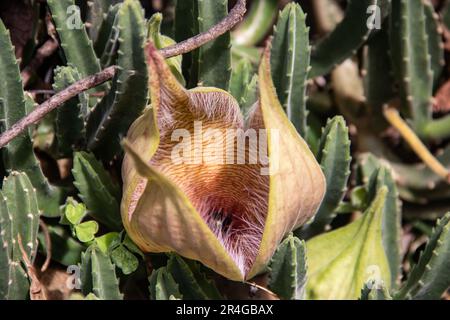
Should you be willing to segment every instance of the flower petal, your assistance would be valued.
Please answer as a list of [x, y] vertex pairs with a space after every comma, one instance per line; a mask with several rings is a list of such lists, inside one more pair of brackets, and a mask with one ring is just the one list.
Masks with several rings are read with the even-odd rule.
[[[189, 176], [189, 168], [173, 165], [170, 155], [171, 143], [171, 135], [174, 129], [183, 129], [190, 128], [196, 119], [202, 120], [202, 112], [207, 112], [206, 120], [212, 119], [218, 127], [239, 127], [243, 122], [235, 111], [239, 109], [232, 104], [229, 93], [216, 89], [205, 88], [188, 91], [181, 86], [171, 73], [163, 59], [150, 43], [147, 49], [150, 74], [150, 82], [152, 107], [147, 109], [144, 114], [133, 124], [128, 133], [129, 142], [124, 160], [122, 175], [124, 180], [124, 194], [121, 208], [124, 225], [129, 234], [143, 251], [152, 252], [164, 252], [175, 251], [186, 257], [200, 261], [222, 275], [234, 280], [242, 280], [245, 275], [211, 230], [185, 193], [190, 185], [180, 183], [183, 177]], [[216, 103], [215, 108], [199, 108], [206, 99], [206, 95]], [[212, 172], [211, 176], [221, 174], [221, 168], [209, 167]]]
[[[127, 156], [131, 158], [139, 174], [149, 179], [144, 192], [135, 210], [137, 214], [133, 215], [130, 220], [126, 219], [128, 233], [140, 248], [147, 252], [168, 252], [175, 251], [190, 259], [199, 260], [207, 266], [226, 277], [233, 280], [242, 280], [244, 276], [233, 260], [182, 191], [170, 181], [151, 167], [137, 153], [129, 143], [125, 142], [124, 146], [127, 152]], [[126, 206], [129, 202], [125, 199], [122, 204]], [[125, 212], [128, 208], [122, 208]]]
[[[144, 251], [155, 252], [175, 251], [186, 257], [200, 261], [217, 272], [233, 280], [240, 280], [251, 277], [259, 272], [269, 260], [283, 236], [297, 226], [302, 224], [315, 213], [323, 197], [325, 186], [325, 178], [311, 151], [287, 118], [276, 96], [271, 77], [267, 49], [260, 68], [260, 102], [255, 108], [247, 127], [255, 129], [268, 129], [267, 142], [269, 146], [270, 176], [262, 174], [262, 164], [228, 165], [174, 165], [170, 153], [174, 146], [171, 140], [171, 135], [175, 129], [187, 129], [191, 134], [194, 121], [200, 120], [208, 127], [219, 129], [244, 129], [243, 121], [235, 101], [227, 92], [214, 88], [199, 88], [187, 91], [177, 82], [162, 58], [150, 43], [147, 50], [150, 72], [150, 82], [152, 106], [131, 127], [128, 137], [130, 141], [123, 164], [124, 192], [122, 212], [125, 227], [133, 239]], [[215, 220], [214, 214], [229, 213], [244, 213], [236, 222], [237, 227], [223, 229], [226, 220]], [[219, 223], [220, 228], [215, 227], [215, 222]]]
[[288, 119], [277, 97], [270, 72], [270, 46], [266, 47], [259, 70], [259, 88], [260, 100], [249, 121], [251, 126], [260, 126], [261, 118], [268, 133], [268, 149], [270, 166], [269, 207], [262, 239], [258, 255], [248, 276], [249, 278], [259, 273], [271, 258], [277, 246], [285, 235], [297, 227], [303, 224], [315, 214], [324, 196], [326, 183], [323, 173], [320, 167], [305, 141], [299, 135], [294, 127]]

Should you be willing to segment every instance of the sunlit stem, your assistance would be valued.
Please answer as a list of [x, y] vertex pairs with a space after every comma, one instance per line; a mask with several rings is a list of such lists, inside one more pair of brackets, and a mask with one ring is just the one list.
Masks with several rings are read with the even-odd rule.
[[384, 109], [384, 116], [393, 127], [398, 130], [401, 135], [421, 160], [435, 173], [449, 183], [450, 183], [450, 171], [441, 164], [431, 153], [414, 132], [408, 125], [401, 117], [396, 109], [386, 106]]

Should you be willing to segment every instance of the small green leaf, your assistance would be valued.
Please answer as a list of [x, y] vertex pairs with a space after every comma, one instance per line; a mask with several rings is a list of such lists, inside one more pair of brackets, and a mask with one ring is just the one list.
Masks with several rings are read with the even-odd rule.
[[74, 226], [74, 229], [77, 237], [81, 242], [85, 243], [94, 240], [95, 236], [95, 235], [98, 231], [99, 227], [97, 222], [95, 221], [87, 221], [80, 224]]
[[84, 204], [82, 203], [76, 203], [70, 202], [66, 205], [65, 210], [65, 217], [72, 225], [76, 225], [80, 224], [82, 219], [83, 219], [86, 214], [86, 208]]

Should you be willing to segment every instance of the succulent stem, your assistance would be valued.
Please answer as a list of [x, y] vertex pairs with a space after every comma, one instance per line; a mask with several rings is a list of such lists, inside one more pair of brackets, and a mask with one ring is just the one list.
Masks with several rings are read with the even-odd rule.
[[258, 44], [265, 36], [273, 25], [273, 22], [276, 18], [278, 11], [277, 9], [278, 5], [278, 0], [258, 0], [252, 2], [249, 12], [245, 19], [234, 32], [233, 37], [233, 42], [237, 45], [252, 46]]
[[428, 123], [426, 127], [424, 128], [425, 134], [428, 138], [435, 139], [444, 139], [450, 136], [450, 116], [446, 116], [439, 119], [434, 120]]

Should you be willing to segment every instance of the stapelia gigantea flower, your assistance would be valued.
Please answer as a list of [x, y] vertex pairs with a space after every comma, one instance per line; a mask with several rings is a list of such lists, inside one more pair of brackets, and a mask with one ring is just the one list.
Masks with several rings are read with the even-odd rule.
[[[259, 70], [259, 98], [245, 123], [235, 98], [221, 89], [201, 87], [190, 90], [183, 88], [171, 73], [163, 58], [151, 43], [146, 48], [150, 77], [151, 106], [131, 127], [124, 145], [127, 151], [122, 168], [124, 191], [121, 208], [124, 225], [131, 238], [144, 252], [176, 252], [185, 257], [199, 261], [229, 279], [240, 280], [251, 278], [263, 270], [282, 238], [293, 229], [303, 224], [315, 213], [323, 198], [325, 187], [325, 180], [321, 169], [307, 145], [288, 120], [276, 95], [270, 72], [270, 48], [266, 49]], [[192, 134], [194, 140], [204, 137], [210, 128], [223, 132], [227, 130], [268, 129], [263, 142], [268, 144], [267, 156], [270, 175], [262, 175], [263, 161], [245, 164], [214, 163], [173, 161], [173, 152], [179, 142], [171, 137], [176, 129]], [[193, 148], [192, 154], [199, 151], [205, 154], [215, 139], [200, 139], [202, 148]], [[232, 150], [238, 148], [238, 142], [220, 141]], [[195, 123], [201, 123], [201, 132], [195, 131]], [[252, 153], [247, 144], [245, 152], [248, 157]]]

